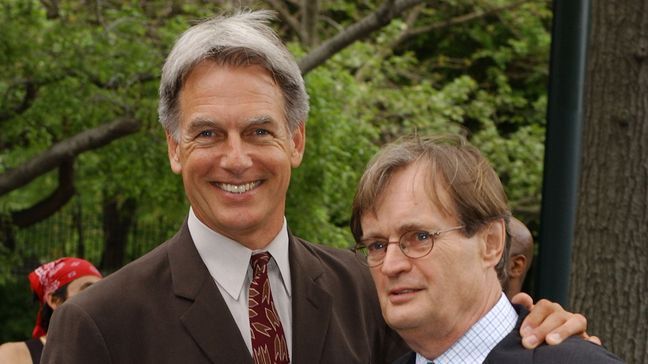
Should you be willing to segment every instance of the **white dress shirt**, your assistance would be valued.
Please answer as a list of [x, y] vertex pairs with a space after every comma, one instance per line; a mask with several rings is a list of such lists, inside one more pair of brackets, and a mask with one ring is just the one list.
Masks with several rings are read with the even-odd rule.
[[432, 362], [436, 364], [463, 363], [483, 363], [490, 352], [499, 342], [513, 330], [517, 322], [518, 316], [514, 308], [503, 293], [494, 307], [484, 316], [478, 321], [456, 342], [445, 352], [438, 357], [433, 359], [428, 359], [417, 353], [416, 356], [416, 364], [426, 364]]
[[[199, 254], [217, 285], [232, 315], [251, 354], [252, 348], [248, 309], [248, 290], [252, 280], [252, 269], [250, 265], [250, 259], [253, 254], [261, 251], [254, 251], [212, 230], [202, 223], [195, 215], [191, 208], [188, 219], [188, 228]], [[269, 252], [273, 256], [268, 265], [268, 274], [273, 300], [282, 324], [290, 356], [292, 359], [292, 317], [291, 294], [291, 281], [289, 259], [289, 246], [286, 219], [279, 233], [263, 251]]]

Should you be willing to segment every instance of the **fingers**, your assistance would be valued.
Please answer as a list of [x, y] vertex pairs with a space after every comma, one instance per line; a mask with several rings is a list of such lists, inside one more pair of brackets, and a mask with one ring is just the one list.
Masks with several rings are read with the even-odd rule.
[[530, 312], [534, 307], [533, 300], [528, 294], [521, 292], [512, 297], [511, 301], [513, 304], [517, 304], [521, 305]]
[[525, 347], [531, 349], [546, 341], [547, 344], [552, 345], [559, 344], [566, 338], [573, 335], [580, 335], [584, 337], [587, 324], [585, 317], [579, 314], [573, 314], [564, 310], [560, 305], [543, 299], [537, 303], [523, 322], [521, 326], [520, 333], [522, 336], [522, 342]]
[[597, 345], [602, 346], [602, 342], [600, 338], [596, 336], [590, 336], [586, 333], [584, 334], [588, 336], [584, 338], [586, 339], [585, 340], [589, 341]]

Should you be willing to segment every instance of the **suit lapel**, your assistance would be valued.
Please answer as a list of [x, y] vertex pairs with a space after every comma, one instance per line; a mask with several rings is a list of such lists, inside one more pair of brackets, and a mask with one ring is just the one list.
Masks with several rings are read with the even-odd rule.
[[307, 246], [297, 241], [289, 231], [290, 246], [289, 250], [291, 266], [293, 325], [293, 341], [292, 348], [293, 356], [290, 362], [299, 363], [318, 363], [321, 359], [332, 309], [331, 295], [317, 282], [323, 273], [322, 263]]
[[214, 363], [252, 363], [251, 356], [241, 336], [238, 328], [221, 294], [199, 255], [192, 240], [186, 222], [171, 245], [168, 253], [172, 279], [173, 293], [186, 304], [178, 311], [179, 318], [189, 334], [204, 353]]

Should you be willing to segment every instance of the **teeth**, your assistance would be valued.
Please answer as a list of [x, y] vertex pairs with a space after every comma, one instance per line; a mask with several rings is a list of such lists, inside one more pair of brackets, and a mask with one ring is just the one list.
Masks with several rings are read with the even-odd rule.
[[228, 192], [233, 193], [240, 194], [251, 190], [258, 186], [261, 182], [260, 181], [256, 181], [254, 182], [247, 183], [245, 184], [237, 185], [222, 183], [218, 183], [217, 186], [222, 189]]

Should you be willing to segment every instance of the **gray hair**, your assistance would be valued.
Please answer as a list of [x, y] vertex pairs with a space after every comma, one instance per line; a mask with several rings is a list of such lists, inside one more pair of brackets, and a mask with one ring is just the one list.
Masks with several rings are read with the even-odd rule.
[[259, 65], [267, 70], [280, 88], [284, 99], [284, 113], [291, 131], [306, 121], [309, 108], [308, 97], [300, 70], [294, 58], [268, 24], [274, 17], [273, 11], [241, 11], [229, 16], [217, 16], [193, 26], [183, 33], [176, 42], [163, 67], [159, 92], [160, 96], [158, 111], [160, 124], [177, 140], [179, 139], [179, 95], [185, 79], [195, 65], [204, 60], [209, 60], [222, 65], [240, 66]]

